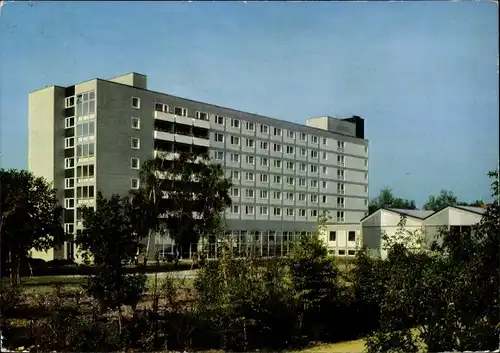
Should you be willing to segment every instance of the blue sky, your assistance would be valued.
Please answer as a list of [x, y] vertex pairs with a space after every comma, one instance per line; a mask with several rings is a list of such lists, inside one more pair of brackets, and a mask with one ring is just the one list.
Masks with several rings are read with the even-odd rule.
[[443, 188], [452, 190], [463, 200], [490, 199], [489, 180], [485, 174], [496, 167], [499, 149], [498, 90], [498, 8], [493, 2], [357, 2], [273, 3], [213, 2], [188, 3], [150, 2], [10, 2], [3, 6], [0, 23], [0, 138], [1, 166], [5, 168], [27, 168], [28, 125], [28, 92], [49, 85], [67, 85], [97, 77], [108, 78], [132, 71], [147, 74], [150, 89], [301, 123], [308, 117], [323, 115], [359, 115], [365, 118], [366, 136], [370, 141], [370, 197], [376, 196], [382, 187], [391, 187], [398, 196], [414, 200], [421, 206], [430, 194], [436, 194]]

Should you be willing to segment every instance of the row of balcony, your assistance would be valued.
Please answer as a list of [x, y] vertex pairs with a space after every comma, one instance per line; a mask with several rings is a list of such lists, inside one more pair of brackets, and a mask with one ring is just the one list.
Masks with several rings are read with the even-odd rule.
[[157, 139], [166, 141], [177, 142], [187, 144], [191, 144], [205, 147], [209, 147], [209, 139], [203, 138], [176, 133], [172, 133], [161, 131], [154, 131], [154, 138]]
[[154, 114], [155, 119], [185, 125], [198, 127], [206, 129], [210, 129], [210, 122], [208, 121], [198, 119], [184, 116], [180, 116], [175, 114], [162, 112], [160, 111], [155, 111]]

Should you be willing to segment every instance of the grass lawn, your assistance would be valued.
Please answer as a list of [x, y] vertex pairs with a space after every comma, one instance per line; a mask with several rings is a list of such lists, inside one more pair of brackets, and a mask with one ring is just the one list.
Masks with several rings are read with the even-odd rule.
[[[54, 286], [59, 285], [66, 289], [77, 289], [86, 280], [86, 276], [73, 276], [67, 275], [65, 276], [40, 276], [32, 278], [28, 277], [24, 277], [21, 279], [21, 283], [26, 293], [44, 293], [52, 290]], [[154, 274], [148, 274], [146, 284], [148, 288], [152, 288], [154, 281]], [[158, 283], [160, 286], [162, 281], [168, 275], [166, 274], [158, 274]], [[1, 278], [1, 286], [9, 285], [9, 278]], [[188, 278], [186, 280], [186, 284], [192, 283], [192, 279]]]
[[364, 342], [363, 338], [358, 340], [334, 343], [330, 343], [318, 344], [312, 347], [306, 348], [302, 350], [294, 352], [292, 353], [362, 353], [364, 349]]

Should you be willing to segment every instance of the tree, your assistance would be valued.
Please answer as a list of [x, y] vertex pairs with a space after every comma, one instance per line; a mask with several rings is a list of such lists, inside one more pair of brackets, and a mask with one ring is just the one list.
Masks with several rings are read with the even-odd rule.
[[411, 200], [407, 200], [400, 198], [394, 197], [392, 189], [388, 188], [383, 188], [380, 192], [379, 196], [375, 198], [370, 202], [369, 209], [369, 214], [373, 213], [379, 209], [384, 208], [412, 209], [416, 209], [415, 201]]
[[137, 233], [133, 221], [133, 216], [137, 211], [129, 198], [112, 195], [108, 200], [99, 192], [96, 198], [96, 209], [84, 207], [82, 211], [84, 229], [76, 238], [76, 243], [83, 252], [83, 256], [87, 261], [92, 259], [96, 267], [97, 274], [88, 278], [86, 287], [89, 294], [98, 300], [102, 310], [109, 309], [118, 310], [119, 316], [120, 330], [122, 316], [121, 305], [130, 305], [134, 310], [144, 291], [146, 276], [142, 275], [126, 275], [125, 265], [133, 259], [140, 248], [141, 234]]
[[30, 250], [44, 251], [62, 244], [65, 239], [62, 223], [62, 214], [63, 210], [59, 203], [56, 190], [43, 178], [34, 176], [31, 172], [20, 170], [8, 170], [0, 169], [0, 195], [1, 199], [0, 208], [1, 213], [0, 224], [0, 240], [2, 252], [0, 256], [2, 261], [8, 259], [12, 284], [19, 284], [19, 270], [21, 261], [27, 258]]
[[442, 189], [438, 196], [431, 195], [428, 199], [423, 208], [426, 210], [438, 211], [446, 207], [451, 206], [468, 206], [468, 204], [464, 202], [459, 201], [452, 191]]
[[150, 234], [159, 230], [162, 225], [167, 229], [170, 237], [174, 240], [178, 249], [197, 251], [194, 247], [198, 242], [200, 236], [213, 234], [218, 227], [221, 219], [221, 214], [232, 204], [229, 195], [230, 181], [224, 177], [224, 172], [220, 164], [211, 164], [208, 156], [190, 153], [182, 153], [173, 160], [167, 160], [161, 157], [157, 157], [144, 163], [141, 172], [141, 192], [145, 195], [142, 199], [149, 200], [150, 220], [149, 224]]
[[[500, 275], [500, 204], [489, 205], [480, 223], [472, 227], [473, 231], [464, 231], [459, 234], [445, 230], [441, 233], [442, 242], [433, 244], [430, 252], [417, 253], [406, 248], [401, 243], [393, 243], [388, 256], [383, 294], [380, 301], [381, 320], [380, 327], [367, 341], [368, 352], [394, 351], [409, 352], [418, 350], [419, 342], [425, 344], [428, 351], [451, 351], [490, 350], [498, 348], [499, 340], [500, 305], [499, 301]], [[492, 184], [493, 196], [498, 198], [498, 172], [489, 173], [494, 180]]]
[[299, 330], [316, 340], [327, 334], [329, 330], [326, 326], [329, 321], [328, 317], [331, 313], [331, 309], [335, 306], [339, 291], [338, 278], [339, 280], [339, 272], [332, 258], [327, 254], [327, 250], [318, 235], [323, 232], [324, 224], [327, 218], [320, 218], [318, 222], [318, 228], [316, 233], [311, 236], [300, 236], [292, 248], [288, 261], [288, 265], [290, 272], [292, 290], [296, 303], [299, 325]]

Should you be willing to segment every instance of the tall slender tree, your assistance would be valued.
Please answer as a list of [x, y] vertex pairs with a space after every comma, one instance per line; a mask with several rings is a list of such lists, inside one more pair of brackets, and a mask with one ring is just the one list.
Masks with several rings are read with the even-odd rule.
[[1, 261], [8, 260], [12, 284], [19, 284], [19, 270], [21, 261], [27, 258], [30, 250], [44, 251], [63, 244], [65, 238], [62, 222], [62, 214], [63, 210], [59, 203], [56, 190], [43, 177], [37, 177], [30, 172], [23, 170], [8, 170], [0, 169], [0, 235]]

